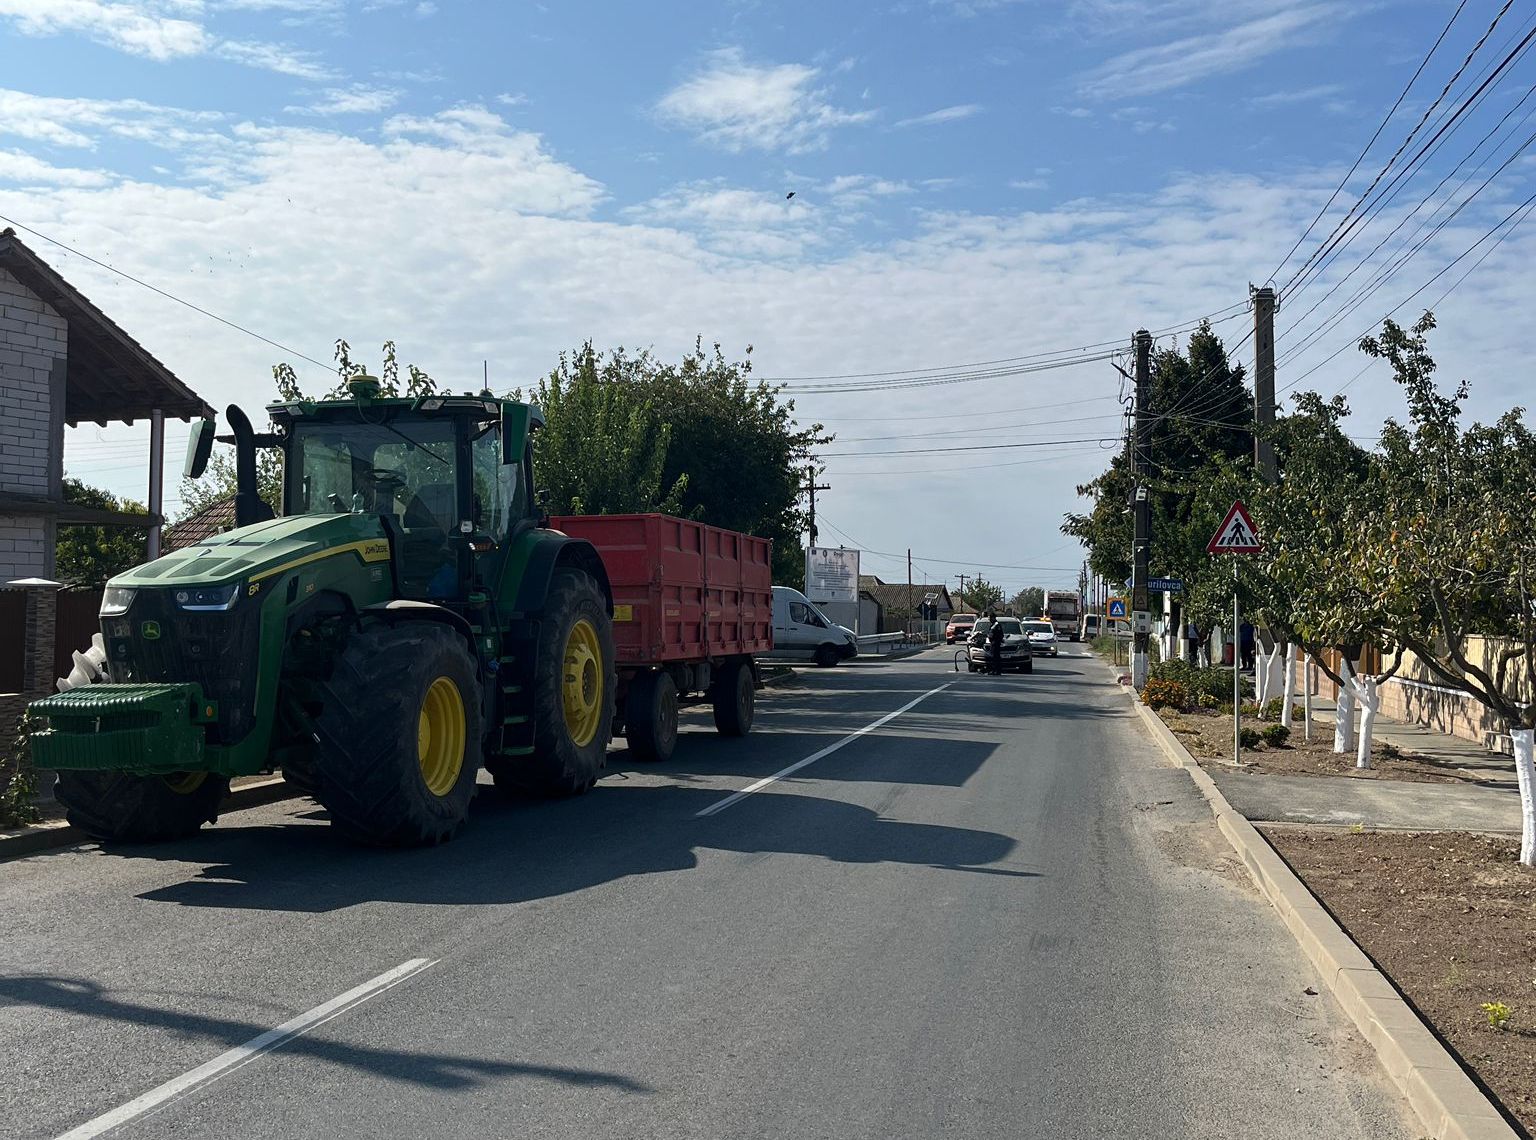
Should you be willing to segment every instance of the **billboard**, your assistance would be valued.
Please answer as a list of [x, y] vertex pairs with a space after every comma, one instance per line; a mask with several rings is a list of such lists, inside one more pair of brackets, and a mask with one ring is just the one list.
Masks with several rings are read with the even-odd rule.
[[842, 548], [825, 548], [811, 547], [807, 549], [805, 594], [814, 603], [856, 603], [858, 597], [859, 551]]

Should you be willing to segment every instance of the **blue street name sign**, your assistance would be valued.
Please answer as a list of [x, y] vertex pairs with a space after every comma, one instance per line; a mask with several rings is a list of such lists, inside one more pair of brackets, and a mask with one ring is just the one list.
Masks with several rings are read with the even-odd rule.
[[1148, 582], [1149, 591], [1166, 592], [1181, 592], [1184, 587], [1183, 580], [1176, 578], [1151, 578]]

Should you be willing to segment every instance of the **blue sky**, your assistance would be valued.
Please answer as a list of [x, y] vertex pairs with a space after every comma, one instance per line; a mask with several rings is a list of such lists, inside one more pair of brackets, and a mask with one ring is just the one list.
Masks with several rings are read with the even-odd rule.
[[[759, 374], [793, 377], [971, 363], [1117, 339], [1217, 312], [1234, 341], [1245, 330], [1247, 286], [1270, 275], [1334, 189], [1445, 23], [1448, 4], [1254, 0], [906, 0], [892, 3], [516, 4], [378, 0], [0, 0], [0, 213], [323, 361], [335, 336], [365, 347], [392, 336], [403, 356], [455, 385], [477, 381], [483, 358], [501, 386], [527, 385], [581, 339], [680, 353], [698, 334], [736, 353], [750, 343]], [[825, 519], [874, 551], [917, 550], [934, 576], [989, 561], [1007, 586], [1069, 582], [1081, 554], [1055, 530], [1118, 430], [1117, 372], [1098, 361], [1074, 368], [898, 391], [802, 394], [799, 407], [843, 436], [829, 451]], [[1376, 243], [1364, 239], [1280, 314], [1281, 379], [1330, 392], [1348, 383], [1363, 433], [1395, 407], [1393, 389], [1352, 351], [1326, 359], [1468, 246], [1527, 192], [1520, 158], [1363, 308], [1306, 344], [1329, 307], [1287, 329]], [[212, 403], [260, 404], [276, 351], [23, 233], [23, 237]], [[1490, 414], [1519, 396], [1525, 231], [1516, 231], [1446, 302], [1436, 348]], [[1499, 8], [1490, 0], [1472, 0], [1322, 226], [1289, 264], [1298, 267], [1425, 109]], [[1384, 235], [1532, 84], [1523, 58], [1379, 218]], [[71, 433], [70, 471], [142, 497], [141, 425]], [[1039, 450], [880, 457], [879, 450], [1023, 442], [1052, 444]], [[1530, 20], [1513, 11], [1466, 74], [1472, 79]], [[889, 556], [870, 556], [865, 567], [893, 581], [905, 571]], [[956, 536], [951, 516], [982, 520]]]

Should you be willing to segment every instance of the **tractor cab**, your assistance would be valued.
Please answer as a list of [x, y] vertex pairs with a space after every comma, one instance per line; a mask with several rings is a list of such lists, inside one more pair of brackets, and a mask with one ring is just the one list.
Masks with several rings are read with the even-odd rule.
[[530, 408], [490, 398], [438, 396], [415, 399], [380, 399], [322, 403], [292, 402], [268, 408], [284, 456], [283, 515], [350, 514], [378, 517], [392, 542], [397, 597], [440, 603], [461, 602], [520, 525], [532, 525], [530, 470], [526, 441]]

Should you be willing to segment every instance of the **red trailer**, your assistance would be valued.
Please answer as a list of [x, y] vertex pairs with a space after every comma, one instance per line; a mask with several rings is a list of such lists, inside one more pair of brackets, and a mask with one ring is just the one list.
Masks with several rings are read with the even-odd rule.
[[550, 526], [592, 543], [602, 557], [614, 599], [613, 632], [618, 678], [617, 714], [630, 751], [638, 760], [665, 760], [671, 755], [677, 738], [679, 704], [709, 700], [717, 729], [723, 735], [740, 736], [750, 731], [759, 679], [755, 656], [772, 648], [772, 590], [771, 543], [764, 539], [661, 514], [554, 517]]

